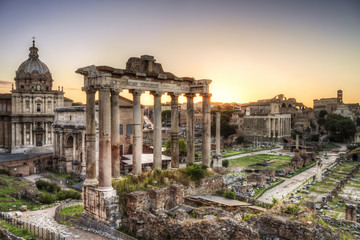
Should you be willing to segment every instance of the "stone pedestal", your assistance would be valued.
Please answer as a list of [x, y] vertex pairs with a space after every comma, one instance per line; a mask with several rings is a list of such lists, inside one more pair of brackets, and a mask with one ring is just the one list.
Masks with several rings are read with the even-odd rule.
[[104, 191], [100, 189], [89, 186], [83, 186], [83, 200], [84, 212], [89, 215], [100, 221], [106, 222], [116, 228], [119, 227], [119, 221], [120, 217], [119, 208], [118, 201], [119, 203], [119, 198], [116, 194], [116, 190]]
[[345, 219], [349, 221], [353, 221], [356, 222], [357, 218], [356, 211], [356, 207], [353, 205], [349, 204], [347, 205], [346, 206], [346, 214]]

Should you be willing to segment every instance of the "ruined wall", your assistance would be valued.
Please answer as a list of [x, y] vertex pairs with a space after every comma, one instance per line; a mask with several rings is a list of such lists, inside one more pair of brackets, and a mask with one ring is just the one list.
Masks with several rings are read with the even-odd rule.
[[216, 193], [217, 190], [222, 189], [223, 185], [223, 181], [222, 176], [216, 176], [214, 177], [201, 179], [198, 183], [194, 186], [187, 187], [184, 191], [185, 195], [195, 195], [208, 194], [212, 194]]

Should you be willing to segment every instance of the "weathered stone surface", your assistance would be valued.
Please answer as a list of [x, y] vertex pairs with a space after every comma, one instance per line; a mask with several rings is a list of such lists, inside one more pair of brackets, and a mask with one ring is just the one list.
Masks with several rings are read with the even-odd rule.
[[214, 194], [217, 190], [222, 188], [223, 186], [223, 181], [222, 176], [216, 176], [214, 177], [201, 179], [196, 185], [197, 186], [193, 186], [187, 187], [184, 191], [185, 195], [191, 195], [210, 194]]
[[257, 185], [261, 185], [266, 183], [266, 177], [263, 175], [255, 173], [251, 174], [247, 176], [247, 181], [250, 183], [255, 183]]
[[332, 240], [339, 239], [338, 234], [334, 232], [330, 232], [329, 230], [322, 227], [321, 225], [313, 223], [305, 225], [300, 222], [288, 220], [287, 218], [279, 216], [261, 215], [262, 216], [257, 216], [250, 219], [249, 222], [258, 233], [265, 237], [271, 237], [271, 239], [301, 240], [310, 240], [321, 239]]

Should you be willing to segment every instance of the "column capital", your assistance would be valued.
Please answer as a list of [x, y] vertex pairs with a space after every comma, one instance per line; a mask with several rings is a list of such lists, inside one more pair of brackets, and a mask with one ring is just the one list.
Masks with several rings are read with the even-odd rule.
[[183, 94], [181, 93], [173, 92], [169, 92], [168, 94], [173, 100], [173, 98], [177, 98], [181, 95]]
[[184, 93], [185, 97], [190, 98], [194, 98], [196, 94], [197, 93], [185, 93], [185, 95]]
[[97, 90], [93, 88], [83, 88], [82, 90], [86, 92], [87, 94], [90, 93], [96, 93]]
[[135, 89], [130, 89], [129, 92], [130, 93], [134, 95], [140, 95], [145, 92], [143, 90]]
[[199, 94], [203, 97], [210, 97], [208, 98], [212, 97], [212, 94], [210, 93], [201, 93]]
[[150, 94], [154, 96], [160, 96], [158, 95], [162, 96], [164, 93], [165, 92], [158, 91], [151, 91]]
[[118, 88], [111, 88], [111, 95], [115, 95], [120, 93], [121, 91], [122, 93], [122, 89]]

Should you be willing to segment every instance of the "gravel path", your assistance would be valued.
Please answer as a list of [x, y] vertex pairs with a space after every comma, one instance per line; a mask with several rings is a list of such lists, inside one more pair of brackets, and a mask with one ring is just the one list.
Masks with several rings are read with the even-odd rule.
[[[295, 190], [299, 187], [307, 180], [316, 174], [316, 166], [313, 167], [291, 178], [283, 178], [285, 181], [277, 186], [267, 191], [259, 198], [257, 199], [259, 200], [266, 203], [272, 203], [272, 198], [274, 197], [280, 200], [287, 196], [290, 193]], [[322, 169], [324, 169], [330, 165], [339, 157], [339, 153], [327, 153], [328, 159], [323, 158], [322, 156], [322, 161], [323, 165]], [[345, 151], [346, 149], [345, 145], [343, 145], [340, 150], [341, 151]]]

